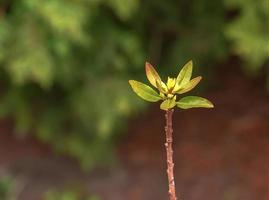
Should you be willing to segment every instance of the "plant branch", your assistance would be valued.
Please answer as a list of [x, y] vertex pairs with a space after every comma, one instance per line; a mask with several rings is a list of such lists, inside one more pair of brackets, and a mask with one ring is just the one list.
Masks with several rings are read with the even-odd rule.
[[166, 142], [165, 144], [167, 156], [167, 170], [168, 180], [169, 192], [168, 190], [170, 200], [177, 200], [176, 193], [174, 175], [174, 168], [173, 155], [173, 151], [172, 147], [173, 139], [172, 135], [173, 131], [172, 124], [172, 118], [174, 110], [175, 109], [170, 109], [168, 110], [167, 110], [165, 115], [166, 119], [166, 125], [165, 129], [166, 135]]

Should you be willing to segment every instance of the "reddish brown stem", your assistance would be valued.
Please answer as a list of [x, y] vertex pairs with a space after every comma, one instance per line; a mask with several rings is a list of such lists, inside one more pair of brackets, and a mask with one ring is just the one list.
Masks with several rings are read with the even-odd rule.
[[177, 200], [176, 193], [174, 175], [174, 168], [173, 155], [173, 151], [172, 147], [173, 139], [172, 135], [173, 131], [172, 126], [172, 118], [174, 110], [172, 109], [170, 109], [166, 111], [166, 116], [165, 114], [166, 120], [166, 125], [165, 129], [166, 135], [166, 142], [165, 144], [167, 156], [167, 170], [168, 180], [169, 192], [168, 190], [170, 200]]

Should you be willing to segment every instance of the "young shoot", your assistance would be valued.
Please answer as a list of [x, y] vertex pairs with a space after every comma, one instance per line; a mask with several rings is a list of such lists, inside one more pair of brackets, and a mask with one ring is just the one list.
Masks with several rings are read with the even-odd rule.
[[165, 129], [166, 137], [166, 142], [165, 144], [167, 156], [167, 172], [168, 178], [169, 196], [170, 200], [177, 200], [176, 193], [174, 175], [173, 151], [172, 146], [173, 139], [172, 135], [173, 131], [172, 126], [172, 117], [174, 110], [174, 106], [182, 109], [197, 108], [213, 108], [214, 106], [210, 101], [204, 98], [196, 96], [188, 96], [182, 97], [180, 96], [191, 90], [200, 82], [202, 78], [201, 76], [191, 79], [193, 68], [193, 61], [187, 62], [180, 71], [176, 78], [172, 78], [168, 77], [166, 83], [162, 81], [161, 77], [150, 63], [145, 64], [146, 75], [150, 83], [154, 88], [135, 80], [128, 80], [133, 90], [138, 96], [147, 101], [152, 102], [156, 102], [161, 101], [160, 108], [161, 109], [166, 111], [165, 118], [166, 116], [166, 125]]

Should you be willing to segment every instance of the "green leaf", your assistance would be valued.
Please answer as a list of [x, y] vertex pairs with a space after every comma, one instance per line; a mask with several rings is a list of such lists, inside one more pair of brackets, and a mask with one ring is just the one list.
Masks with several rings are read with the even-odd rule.
[[184, 86], [183, 87], [183, 88], [178, 90], [176, 93], [181, 94], [185, 93], [191, 90], [201, 81], [202, 77], [201, 76], [197, 76], [199, 77], [194, 78], [190, 81]]
[[133, 80], [129, 80], [129, 82], [133, 90], [138, 96], [147, 101], [152, 102], [156, 102], [160, 100], [161, 100], [161, 98], [157, 92], [147, 85], [137, 81]]
[[173, 108], [176, 104], [176, 97], [175, 97], [171, 99], [167, 99], [161, 103], [160, 108], [163, 110], [167, 110]]
[[196, 108], [200, 107], [201, 108], [213, 108], [214, 106], [210, 101], [204, 98], [195, 96], [186, 96], [188, 97], [184, 97], [177, 102], [176, 103], [178, 107], [183, 109]]
[[166, 83], [168, 90], [169, 90], [173, 89], [175, 86], [176, 82], [176, 78], [172, 78], [168, 77], [167, 84]]
[[193, 65], [192, 59], [191, 61], [190, 61], [184, 65], [180, 72], [179, 73], [177, 77], [176, 82], [178, 85], [182, 86], [186, 84], [190, 81], [192, 73]]
[[160, 77], [156, 70], [154, 68], [150, 63], [146, 62], [145, 66], [146, 74], [147, 77], [149, 81], [153, 86], [157, 88], [157, 86], [156, 82], [158, 81], [162, 82]]
[[156, 81], [157, 88], [159, 91], [165, 94], [168, 92], [168, 89], [166, 85], [164, 85], [166, 84], [159, 80]]

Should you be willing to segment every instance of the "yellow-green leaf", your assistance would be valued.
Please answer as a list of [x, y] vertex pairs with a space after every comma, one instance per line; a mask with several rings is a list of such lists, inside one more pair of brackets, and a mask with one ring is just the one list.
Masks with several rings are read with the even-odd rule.
[[176, 104], [178, 107], [183, 109], [196, 108], [200, 107], [201, 108], [213, 108], [214, 106], [210, 101], [204, 98], [195, 96], [186, 96], [188, 97], [184, 97], [177, 102], [176, 103]]
[[159, 80], [156, 81], [157, 88], [159, 91], [165, 94], [168, 92], [168, 89], [166, 85], [164, 85], [166, 84]]
[[161, 100], [161, 98], [157, 92], [147, 85], [137, 81], [133, 80], [129, 80], [129, 82], [133, 90], [138, 96], [147, 101], [152, 102], [156, 102], [160, 100]]
[[192, 73], [193, 65], [192, 59], [191, 61], [190, 61], [184, 65], [180, 72], [179, 73], [177, 77], [176, 81], [178, 85], [182, 86], [186, 84], [190, 81]]
[[174, 88], [176, 83], [176, 79], [174, 78], [172, 78], [168, 77], [167, 84], [166, 83], [168, 90], [170, 90]]
[[202, 77], [201, 76], [197, 76], [199, 77], [194, 78], [188, 82], [184, 87], [183, 85], [183, 88], [178, 90], [177, 92], [176, 90], [176, 93], [181, 94], [185, 93], [191, 90], [201, 81]]
[[160, 108], [163, 110], [167, 110], [173, 108], [176, 104], [176, 95], [174, 98], [168, 99], [167, 99], [161, 103]]
[[156, 82], [159, 81], [161, 82], [161, 79], [159, 75], [152, 65], [149, 63], [147, 61], [145, 65], [146, 75], [149, 81], [153, 86], [157, 88], [157, 86]]

